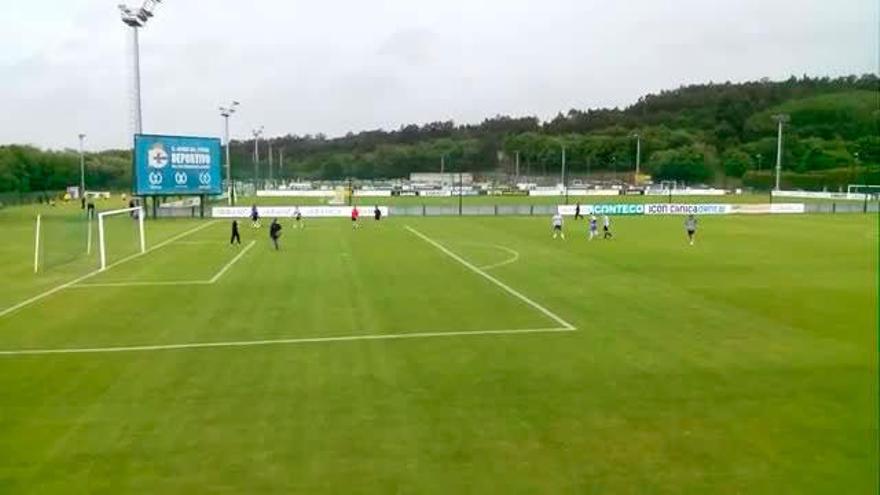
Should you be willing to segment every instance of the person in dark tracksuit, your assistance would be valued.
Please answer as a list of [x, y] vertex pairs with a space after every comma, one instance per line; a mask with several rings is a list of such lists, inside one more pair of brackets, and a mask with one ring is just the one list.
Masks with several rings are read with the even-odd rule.
[[381, 219], [382, 213], [378, 206], [375, 206], [374, 213], [374, 217], [376, 221], [382, 220]]
[[241, 244], [240, 234], [239, 233], [238, 224], [236, 220], [233, 220], [232, 225], [230, 244]]
[[277, 219], [273, 219], [269, 229], [270, 237], [276, 250], [279, 250], [279, 243], [278, 243], [281, 233], [282, 228], [280, 224]]
[[581, 208], [580, 203], [577, 203], [576, 205], [574, 219], [576, 220], [583, 217], [581, 214]]

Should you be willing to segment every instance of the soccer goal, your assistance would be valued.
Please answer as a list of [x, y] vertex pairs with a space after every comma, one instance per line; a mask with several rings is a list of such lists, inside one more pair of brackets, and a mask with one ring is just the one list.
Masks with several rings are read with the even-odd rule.
[[98, 213], [98, 241], [100, 265], [100, 270], [105, 270], [108, 265], [108, 259], [117, 260], [139, 253], [146, 253], [144, 226], [144, 211], [142, 206]]
[[870, 197], [877, 197], [880, 193], [880, 185], [862, 184], [851, 184], [847, 186], [847, 196], [854, 195], [852, 196], [858, 195], [857, 199], [861, 199], [862, 195], [866, 194]]
[[87, 216], [77, 215], [71, 215], [65, 212], [46, 211], [37, 215], [35, 224], [33, 266], [35, 274], [51, 268], [74, 263], [86, 263], [91, 256], [93, 243], [92, 237], [94, 216], [89, 212]]

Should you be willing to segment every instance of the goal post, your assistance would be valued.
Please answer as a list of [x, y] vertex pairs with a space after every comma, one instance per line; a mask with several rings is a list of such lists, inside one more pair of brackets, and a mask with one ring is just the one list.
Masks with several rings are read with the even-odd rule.
[[35, 236], [34, 251], [34, 273], [38, 273], [39, 269], [40, 253], [40, 246], [41, 230], [42, 222], [41, 224], [42, 215], [38, 214], [36, 218]]
[[107, 267], [107, 240], [106, 225], [108, 217], [114, 217], [122, 215], [132, 216], [132, 220], [137, 222], [137, 231], [139, 251], [142, 254], [146, 252], [145, 236], [144, 229], [144, 210], [142, 206], [127, 208], [98, 213], [98, 237], [100, 264], [100, 270], [105, 270]]

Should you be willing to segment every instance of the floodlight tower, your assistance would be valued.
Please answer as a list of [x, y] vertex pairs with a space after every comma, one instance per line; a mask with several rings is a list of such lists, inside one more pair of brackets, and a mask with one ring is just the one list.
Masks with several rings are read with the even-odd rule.
[[219, 106], [220, 115], [224, 118], [224, 133], [226, 150], [225, 148], [226, 170], [227, 186], [228, 204], [233, 207], [234, 204], [234, 182], [231, 173], [230, 147], [229, 128], [229, 119], [231, 115], [235, 113], [236, 109], [239, 105], [239, 101], [233, 101], [229, 106]]
[[142, 119], [140, 85], [139, 48], [139, 34], [138, 30], [146, 25], [147, 21], [154, 15], [153, 11], [162, 0], [145, 0], [141, 6], [137, 9], [121, 4], [118, 5], [123, 23], [127, 25], [131, 28], [133, 44], [132, 62], [133, 74], [133, 106], [134, 128], [135, 135], [142, 133]]

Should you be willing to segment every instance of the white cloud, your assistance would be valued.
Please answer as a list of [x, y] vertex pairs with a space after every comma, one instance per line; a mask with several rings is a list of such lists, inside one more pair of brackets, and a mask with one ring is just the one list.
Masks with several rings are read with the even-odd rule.
[[[141, 36], [145, 131], [217, 135], [222, 127], [216, 106], [237, 98], [243, 105], [232, 122], [233, 134], [244, 137], [253, 126], [265, 125], [268, 134], [323, 132], [332, 136], [358, 130], [445, 119], [474, 122], [499, 113], [548, 117], [571, 108], [627, 105], [644, 93], [697, 82], [787, 77], [792, 74], [837, 75], [878, 71], [878, 6], [876, 0], [746, 0], [731, 2], [633, 0], [626, 2], [599, 0], [447, 0], [428, 3], [397, 0], [261, 1], [257, 2], [165, 0]], [[86, 0], [71, 2], [46, 0], [40, 4], [19, 3], [3, 7], [0, 22], [0, 95], [6, 106], [0, 125], [0, 143], [27, 142], [50, 147], [75, 146], [77, 132], [87, 132], [91, 148], [125, 147], [129, 142], [127, 30], [119, 20], [114, 1]]]

